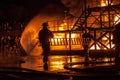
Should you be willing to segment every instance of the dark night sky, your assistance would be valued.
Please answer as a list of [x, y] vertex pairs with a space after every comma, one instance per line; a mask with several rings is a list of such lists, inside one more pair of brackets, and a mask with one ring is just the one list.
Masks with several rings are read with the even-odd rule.
[[[55, 9], [56, 5], [60, 7], [59, 8], [64, 10], [65, 8], [63, 4], [62, 4], [60, 0], [0, 0], [0, 16], [1, 16], [10, 20], [16, 20], [20, 21], [18, 20], [24, 21], [24, 20], [28, 21], [33, 17], [40, 12], [48, 12], [48, 14], [51, 10], [51, 13], [54, 9], [55, 10], [54, 8], [53, 10], [50, 8], [54, 7]], [[51, 7], [52, 4], [53, 4], [55, 5]], [[49, 6], [49, 7], [46, 6], [50, 5]], [[46, 9], [48, 10], [45, 10]]]

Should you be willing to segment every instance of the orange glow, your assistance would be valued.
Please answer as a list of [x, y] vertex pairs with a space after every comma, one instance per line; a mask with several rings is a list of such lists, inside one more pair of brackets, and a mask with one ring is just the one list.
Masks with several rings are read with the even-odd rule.
[[[95, 49], [95, 45], [93, 45], [90, 49], [90, 50], [94, 50]], [[100, 48], [97, 44], [96, 46], [96, 49], [99, 50], [100, 50]]]
[[54, 38], [64, 38], [65, 34], [61, 33], [59, 34], [54, 34]]
[[[112, 44], [110, 48], [110, 45], [108, 43], [107, 48], [109, 48], [109, 49], [114, 47], [116, 45]], [[108, 50], [106, 48], [103, 49]]]
[[[101, 0], [101, 6], [107, 6], [108, 4], [108, 0]], [[109, 4], [112, 5], [114, 4], [110, 1], [112, 0], [109, 0]]]
[[[108, 40], [107, 36], [108, 38], [109, 36], [110, 35], [106, 35], [106, 37], [103, 37], [102, 40]], [[111, 35], [111, 39], [113, 39], [113, 35]]]
[[[54, 26], [52, 26], [57, 24], [57, 22], [54, 23], [52, 22], [58, 20], [58, 16], [59, 18], [60, 16], [59, 21], [61, 23], [60, 21], [64, 19], [60, 17], [62, 16], [59, 14], [51, 15], [53, 14], [49, 14], [45, 13], [47, 14], [39, 13], [35, 15], [29, 22], [26, 26], [21, 36], [20, 43], [23, 48], [28, 55], [31, 55], [36, 56], [41, 54], [42, 52], [41, 46], [39, 45], [38, 34], [42, 27], [42, 23], [48, 21], [49, 27], [48, 28], [53, 31], [54, 30], [58, 29], [58, 27], [54, 28]], [[35, 54], [32, 53], [35, 52]]]
[[108, 0], [101, 0], [101, 6], [107, 6], [108, 4]]
[[53, 56], [55, 57], [51, 56], [50, 59], [54, 61], [51, 62], [50, 60], [49, 64], [51, 67], [51, 69], [64, 69], [64, 64], [66, 60], [66, 57], [60, 56]]
[[63, 69], [65, 67], [63, 65], [64, 61], [56, 61], [52, 62], [49, 64], [53, 66], [50, 68], [55, 69]]
[[62, 31], [67, 29], [67, 23], [64, 23], [59, 26], [59, 30]]
[[117, 16], [115, 16], [114, 20], [116, 25], [117, 24], [120, 22], [120, 16], [118, 14]]
[[[72, 33], [71, 36], [71, 38], [75, 38], [76, 36], [76, 34]], [[67, 38], [69, 38], [69, 34], [67, 34]]]
[[[106, 42], [110, 39], [106, 38], [109, 37], [109, 35], [106, 35], [107, 37], [103, 37], [102, 39], [103, 43], [105, 40]], [[108, 49], [112, 48], [116, 45], [113, 44], [112, 43], [110, 48], [110, 44], [108, 44], [106, 45]], [[98, 50], [102, 49], [97, 45], [96, 44], [96, 48]], [[90, 49], [93, 50], [95, 49], [95, 48], [94, 44]], [[113, 37], [111, 34], [111, 39], [112, 41]], [[105, 47], [104, 50], [107, 50]], [[105, 44], [106, 44], [106, 43], [105, 42]]]
[[[39, 52], [38, 54], [40, 54], [42, 51], [41, 46], [38, 45], [40, 44], [36, 44], [39, 42], [38, 37], [38, 33], [41, 28], [41, 24], [46, 21], [47, 21], [49, 22], [49, 28], [50, 30], [55, 31], [53, 30], [58, 31], [56, 30], [60, 31], [69, 30], [74, 26], [70, 25], [74, 22], [70, 22], [70, 24], [68, 23], [69, 22], [64, 20], [62, 21], [58, 24], [52, 22], [53, 21], [53, 20], [57, 20], [58, 16], [57, 17], [53, 17], [53, 16], [48, 17], [45, 15], [39, 15], [37, 16], [36, 16], [29, 22], [24, 31], [21, 37], [21, 44], [27, 53], [33, 53], [31, 52], [34, 48], [34, 51]], [[67, 40], [65, 41], [69, 42], [69, 37], [70, 38], [68, 31], [67, 33], [54, 33], [54, 39], [55, 40], [51, 39], [52, 43], [57, 43], [57, 42], [61, 43], [63, 42], [61, 38], [67, 38]], [[65, 48], [64, 49], [66, 48], [67, 50], [69, 47], [68, 48], [69, 44], [68, 46], [69, 43], [66, 45], [62, 45], [62, 47], [59, 45], [60, 46], [55, 45], [55, 47], [51, 49], [56, 49], [57, 46], [60, 50], [61, 49]], [[108, 5], [108, 0], [101, 0], [101, 6], [106, 6]], [[73, 33], [71, 33], [71, 38], [81, 38], [80, 35]], [[120, 23], [120, 20], [117, 19], [119, 19], [119, 15], [117, 15], [114, 20], [115, 21], [117, 21], [116, 25], [119, 21]], [[81, 44], [81, 42], [79, 42], [80, 44], [78, 44], [72, 45], [72, 49], [73, 47], [73, 46], [77, 48], [78, 45], [80, 45], [80, 49], [82, 45]], [[108, 15], [104, 16], [104, 20], [107, 21], [108, 21], [108, 16], [106, 16]], [[107, 40], [109, 39], [105, 37], [101, 39], [103, 40], [101, 41]], [[95, 49], [95, 45], [94, 45], [89, 49]], [[100, 49], [101, 48], [97, 45], [96, 44], [96, 49]], [[106, 44], [109, 49], [110, 47], [110, 46]], [[112, 39], [113, 39], [112, 35], [111, 38]], [[110, 1], [109, 3], [112, 4]], [[77, 39], [76, 43], [78, 41]], [[113, 43], [112, 46], [114, 46]], [[51, 22], [50, 22], [48, 21], [51, 21]], [[74, 41], [73, 43], [75, 43]], [[66, 47], [67, 45], [67, 48]]]

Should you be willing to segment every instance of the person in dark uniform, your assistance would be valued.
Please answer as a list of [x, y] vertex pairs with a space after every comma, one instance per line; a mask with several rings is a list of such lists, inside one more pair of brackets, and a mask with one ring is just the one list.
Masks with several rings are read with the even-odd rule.
[[113, 32], [113, 42], [115, 45], [115, 62], [116, 64], [120, 64], [120, 23], [118, 23], [115, 27], [114, 31]]
[[82, 43], [85, 53], [85, 61], [88, 62], [89, 61], [88, 57], [89, 59], [89, 49], [90, 43], [93, 37], [89, 32], [88, 28], [87, 30], [86, 28], [85, 31], [82, 36], [83, 40]]
[[43, 52], [43, 57], [44, 55], [43, 59], [43, 63], [44, 61], [45, 65], [48, 60], [48, 56], [50, 52], [50, 43], [49, 39], [52, 38], [53, 38], [53, 34], [48, 28], [48, 24], [49, 23], [45, 22], [41, 25], [43, 26], [42, 30], [39, 31], [39, 40], [41, 44]]

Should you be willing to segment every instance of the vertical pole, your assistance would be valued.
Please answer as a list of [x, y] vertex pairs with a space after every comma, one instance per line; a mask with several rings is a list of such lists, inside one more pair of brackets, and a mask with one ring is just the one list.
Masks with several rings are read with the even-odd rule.
[[[109, 28], [111, 27], [110, 20], [110, 0], [108, 0], [108, 16]], [[109, 32], [109, 43], [111, 49], [111, 34]]]
[[95, 44], [95, 50], [97, 50], [97, 47], [96, 42], [97, 44], [96, 37], [96, 30], [94, 30], [94, 34]]
[[87, 26], [87, 22], [86, 11], [86, 0], [84, 0], [84, 7], [85, 15], [84, 13], [85, 21], [85, 27], [84, 25], [85, 29]]
[[[102, 25], [102, 14], [104, 14], [102, 10], [100, 10], [100, 28], [104, 27]], [[104, 32], [100, 32], [100, 37], [103, 33]], [[102, 44], [100, 48], [102, 49]], [[101, 41], [102, 41], [102, 40], [101, 39]]]
[[72, 62], [71, 51], [71, 29], [69, 32], [69, 50], [70, 58], [70, 62]]
[[[88, 66], [89, 64], [89, 49], [87, 47], [87, 51], [84, 47], [85, 53], [85, 57], [84, 55], [85, 59], [85, 66]], [[84, 15], [85, 19], [85, 23], [84, 28], [88, 27], [87, 26], [87, 15], [86, 10], [87, 12], [86, 7], [86, 0], [84, 0], [84, 11], [85, 11]], [[86, 29], [85, 32], [86, 34]]]

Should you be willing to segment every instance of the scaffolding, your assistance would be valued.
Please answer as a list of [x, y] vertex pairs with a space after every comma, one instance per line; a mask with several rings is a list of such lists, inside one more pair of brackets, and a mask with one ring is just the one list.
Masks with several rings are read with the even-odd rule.
[[[79, 35], [79, 37], [76, 37], [77, 39], [80, 38], [79, 41], [82, 41], [81, 36], [83, 34], [84, 28], [85, 28], [89, 29], [91, 34], [94, 36], [91, 43], [90, 48], [90, 49], [99, 50], [105, 50], [114, 49], [114, 45], [112, 41], [113, 39], [113, 31], [114, 27], [118, 22], [119, 24], [120, 18], [120, 0], [84, 0], [84, 7], [83, 7], [84, 9], [78, 18], [75, 17], [74, 20], [75, 20], [73, 26], [66, 30], [60, 31], [52, 31], [56, 34], [57, 33], [62, 33], [69, 34], [69, 40], [66, 36], [64, 39], [66, 41], [67, 39], [67, 45], [69, 45], [69, 49], [71, 50], [72, 49], [72, 45], [76, 45], [78, 44], [72, 44], [76, 42], [74, 40], [72, 40], [72, 36], [71, 36], [73, 33]], [[59, 43], [61, 43], [63, 39], [59, 39], [58, 42]], [[78, 42], [76, 43], [80, 43], [78, 45], [82, 45], [81, 43], [83, 42]], [[82, 47], [79, 49], [83, 49]], [[54, 39], [53, 41], [55, 41]]]
[[[97, 7], [90, 6], [84, 7], [86, 8], [79, 17], [75, 24], [74, 23], [72, 30], [71, 28], [71, 32], [76, 31], [82, 31], [84, 27], [85, 28], [89, 29], [91, 33], [94, 37], [92, 43], [91, 42], [91, 47], [94, 47], [95, 51], [97, 49], [105, 49], [109, 50], [107, 49], [112, 49], [114, 48], [114, 44], [112, 42], [113, 37], [112, 32], [114, 28], [114, 27], [118, 22], [119, 24], [120, 18], [120, 11], [119, 13], [120, 9], [120, 4], [118, 4], [120, 2], [120, 1], [118, 2], [117, 3], [117, 5], [115, 2], [118, 1], [118, 0], [115, 1], [115, 0], [114, 1], [114, 4], [111, 0], [103, 0], [109, 2], [105, 4], [107, 5], [102, 6], [102, 4], [97, 6], [95, 5], [93, 5]], [[85, 6], [88, 5], [86, 1]]]

